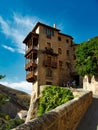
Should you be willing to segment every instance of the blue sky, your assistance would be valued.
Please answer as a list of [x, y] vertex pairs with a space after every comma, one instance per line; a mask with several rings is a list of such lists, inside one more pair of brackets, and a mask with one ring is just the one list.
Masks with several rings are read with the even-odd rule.
[[58, 29], [60, 29], [62, 33], [68, 34], [72, 36], [73, 36], [75, 44], [76, 43], [80, 43], [84, 41], [87, 41], [88, 39], [98, 35], [98, 0], [59, 0], [61, 1], [55, 0], [39, 0], [35, 1], [31, 0], [1, 0], [0, 3], [0, 74], [5, 74], [7, 78], [1, 79], [0, 83], [11, 87], [17, 89], [30, 93], [32, 92], [32, 85], [26, 82], [25, 77], [25, 69], [24, 71], [25, 60], [24, 55], [25, 51], [25, 47], [23, 43], [22, 42], [26, 36], [32, 29], [37, 22], [39, 21], [43, 23], [47, 24], [51, 26], [55, 23]]

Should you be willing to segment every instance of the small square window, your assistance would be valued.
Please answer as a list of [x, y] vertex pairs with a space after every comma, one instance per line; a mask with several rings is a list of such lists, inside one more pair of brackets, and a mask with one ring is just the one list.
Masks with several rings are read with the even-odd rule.
[[59, 67], [62, 68], [63, 62], [61, 61], [59, 61]]
[[47, 69], [46, 70], [46, 76], [49, 77], [53, 77], [53, 73], [51, 69], [49, 68]]
[[58, 40], [61, 41], [61, 37], [58, 37]]
[[71, 68], [71, 64], [68, 62], [66, 62], [67, 69], [68, 67], [70, 69]]
[[66, 50], [66, 53], [68, 57], [69, 55], [69, 50]]
[[66, 39], [66, 42], [69, 43], [69, 39]]
[[47, 42], [47, 47], [50, 48], [51, 48], [51, 43]]
[[58, 53], [61, 54], [62, 54], [62, 49], [60, 48], [58, 48]]

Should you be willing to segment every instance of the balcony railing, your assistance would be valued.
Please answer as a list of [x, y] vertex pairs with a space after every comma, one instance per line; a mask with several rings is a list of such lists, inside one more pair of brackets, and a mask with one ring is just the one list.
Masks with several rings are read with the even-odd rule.
[[32, 51], [36, 52], [37, 54], [38, 48], [37, 46], [30, 46], [26, 51], [25, 55], [26, 55]]
[[26, 80], [29, 82], [34, 82], [37, 78], [37, 76], [33, 74], [35, 73], [33, 72], [29, 72], [26, 76]]
[[44, 66], [48, 67], [57, 68], [57, 62], [50, 62], [46, 60], [43, 62]]
[[55, 51], [51, 48], [45, 47], [45, 50], [43, 50], [43, 53], [48, 54], [54, 56], [58, 56], [58, 54], [54, 52]]
[[33, 61], [28, 62], [25, 66], [25, 70], [27, 70], [31, 67], [36, 68], [37, 66], [37, 62], [35, 60]]

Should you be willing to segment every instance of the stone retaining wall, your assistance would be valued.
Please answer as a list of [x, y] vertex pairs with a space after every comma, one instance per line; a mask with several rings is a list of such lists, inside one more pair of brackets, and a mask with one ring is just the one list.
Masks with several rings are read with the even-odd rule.
[[[14, 130], [75, 130], [78, 124], [85, 113], [90, 104], [91, 104], [92, 100], [92, 92], [88, 91], [82, 91], [84, 90], [80, 91], [81, 95], [78, 97], [60, 106], [59, 106], [56, 108], [48, 112], [42, 116], [38, 118], [36, 118], [30, 121], [25, 124], [23, 124], [19, 126], [18, 127], [13, 129]], [[79, 94], [79, 91], [78, 92]]]
[[98, 95], [98, 75], [94, 76], [92, 76], [92, 77], [89, 82], [89, 77], [86, 75], [85, 74], [83, 81], [83, 89], [85, 90], [92, 91], [94, 93], [92, 94]]

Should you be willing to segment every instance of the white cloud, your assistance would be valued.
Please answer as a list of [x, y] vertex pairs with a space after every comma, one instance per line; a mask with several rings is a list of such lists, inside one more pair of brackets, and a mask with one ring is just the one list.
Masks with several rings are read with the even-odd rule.
[[20, 53], [24, 54], [25, 47], [26, 46], [22, 43], [24, 39], [28, 33], [29, 32], [31, 31], [35, 24], [38, 20], [36, 17], [31, 17], [18, 15], [14, 13], [13, 18], [14, 19], [7, 21], [9, 20], [4, 20], [0, 15], [0, 23], [1, 27], [0, 27], [2, 31], [2, 33], [6, 35], [10, 40], [11, 38], [11, 41], [15, 44], [16, 48], [15, 49]]
[[0, 81], [0, 84], [10, 87], [14, 89], [15, 89], [26, 92], [27, 93], [31, 94], [32, 92], [32, 84], [25, 81], [15, 82], [10, 82], [4, 81]]
[[12, 52], [16, 52], [15, 51], [12, 47], [4, 45], [2, 45], [2, 47]]
[[0, 17], [0, 21], [2, 32], [7, 35], [9, 35], [9, 31], [10, 33], [9, 27], [6, 21], [5, 22], [1, 16]]

